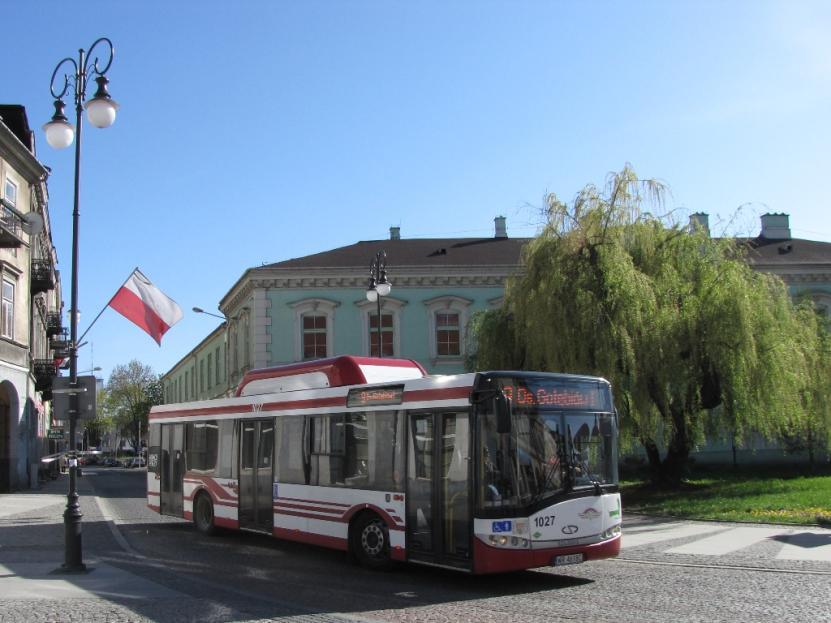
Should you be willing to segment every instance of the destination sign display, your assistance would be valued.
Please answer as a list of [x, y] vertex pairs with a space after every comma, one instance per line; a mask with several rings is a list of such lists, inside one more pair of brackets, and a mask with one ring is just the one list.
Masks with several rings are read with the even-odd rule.
[[349, 391], [347, 398], [347, 407], [361, 407], [391, 405], [397, 405], [403, 402], [404, 385], [368, 388], [356, 388]]
[[505, 380], [502, 389], [504, 394], [514, 407], [557, 409], [578, 409], [607, 412], [611, 411], [611, 396], [607, 385], [597, 382], [576, 381], [571, 382], [557, 379], [540, 379], [515, 379]]

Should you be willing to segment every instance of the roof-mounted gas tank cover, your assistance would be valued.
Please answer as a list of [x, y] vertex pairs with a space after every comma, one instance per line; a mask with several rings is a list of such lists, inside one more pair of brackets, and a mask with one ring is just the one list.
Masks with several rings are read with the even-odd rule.
[[406, 359], [342, 356], [333, 358], [314, 360], [248, 371], [237, 387], [235, 396], [246, 396], [302, 390], [363, 384], [384, 383], [420, 378], [427, 376], [425, 369], [415, 360]]

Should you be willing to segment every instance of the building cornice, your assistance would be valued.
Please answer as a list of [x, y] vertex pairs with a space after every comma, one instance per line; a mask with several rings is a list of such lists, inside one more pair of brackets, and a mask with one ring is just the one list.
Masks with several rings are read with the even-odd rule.
[[0, 146], [3, 150], [3, 156], [18, 173], [25, 177], [28, 183], [33, 184], [37, 184], [48, 175], [48, 171], [35, 157], [8, 127], [4, 123], [0, 122]]
[[755, 271], [774, 275], [780, 278], [788, 285], [803, 284], [825, 283], [826, 284], [831, 283], [831, 265], [827, 264], [814, 264], [786, 265], [771, 263], [765, 264], [753, 264], [752, 267]]
[[[324, 268], [292, 269], [256, 268], [247, 270], [221, 301], [219, 307], [224, 311], [233, 310], [249, 297], [255, 289], [303, 289], [352, 288], [366, 290], [367, 280], [363, 270], [350, 269]], [[422, 267], [414, 266], [398, 268], [390, 277], [394, 287], [453, 288], [504, 287], [507, 277], [517, 273], [519, 268], [515, 265], [494, 265], [477, 267], [454, 267], [450, 266], [434, 267]]]

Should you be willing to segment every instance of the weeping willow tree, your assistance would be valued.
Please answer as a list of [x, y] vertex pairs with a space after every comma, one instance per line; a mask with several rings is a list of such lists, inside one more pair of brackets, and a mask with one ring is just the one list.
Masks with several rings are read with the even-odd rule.
[[517, 368], [592, 374], [607, 377], [615, 387], [617, 405], [631, 434], [642, 443], [656, 479], [675, 484], [683, 477], [691, 449], [705, 430], [707, 410], [718, 406], [722, 425], [739, 444], [749, 431], [775, 438], [785, 432], [828, 436], [829, 345], [826, 332], [809, 304], [794, 305], [780, 279], [750, 269], [744, 257], [745, 250], [732, 239], [713, 239], [702, 229], [690, 232], [647, 210], [662, 207], [666, 188], [655, 180], [640, 180], [630, 167], [610, 176], [604, 189], [586, 186], [569, 206], [550, 194], [547, 200], [547, 225], [524, 251], [524, 271], [507, 284], [503, 307], [480, 316], [476, 323], [476, 365], [481, 368]]

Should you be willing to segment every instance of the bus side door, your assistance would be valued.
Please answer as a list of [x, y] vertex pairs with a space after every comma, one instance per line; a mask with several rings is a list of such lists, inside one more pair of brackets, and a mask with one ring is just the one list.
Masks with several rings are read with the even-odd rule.
[[273, 418], [241, 421], [239, 480], [239, 515], [240, 527], [265, 532], [271, 535], [273, 528], [273, 466], [275, 431]]
[[183, 481], [185, 469], [184, 444], [184, 424], [162, 424], [161, 429], [161, 465], [160, 478], [161, 482], [160, 503], [160, 514], [183, 517]]
[[408, 425], [407, 512], [407, 549], [408, 559], [457, 568], [471, 568], [471, 516], [470, 463], [471, 449], [470, 418], [468, 412], [410, 413]]

